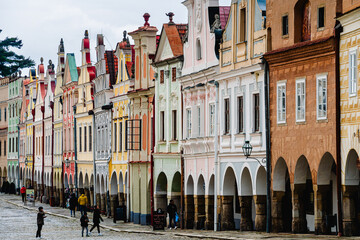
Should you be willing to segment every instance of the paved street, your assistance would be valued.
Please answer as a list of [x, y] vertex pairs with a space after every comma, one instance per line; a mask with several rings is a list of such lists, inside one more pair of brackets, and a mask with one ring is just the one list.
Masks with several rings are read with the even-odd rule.
[[[36, 210], [38, 206], [43, 206], [47, 215], [43, 229], [42, 234], [43, 239], [81, 239], [81, 229], [79, 219], [80, 213], [77, 211], [77, 218], [73, 218], [69, 217], [69, 210], [56, 207], [53, 208], [46, 204], [42, 204], [37, 202], [35, 207], [23, 207], [20, 196], [12, 195], [7, 195], [0, 193], [0, 239], [22, 239], [35, 239], [36, 229]], [[115, 223], [110, 219], [104, 217], [104, 221], [101, 225], [105, 228], [100, 229], [104, 236], [97, 236], [97, 233], [87, 239], [142, 239], [157, 239], [161, 240], [178, 239], [232, 239], [236, 240], [265, 239], [281, 240], [286, 239], [324, 239], [328, 240], [343, 239], [360, 239], [360, 237], [354, 238], [341, 238], [334, 236], [318, 236], [311, 234], [305, 234], [273, 233], [269, 234], [256, 232], [224, 231], [218, 232], [199, 230], [171, 230], [153, 232], [150, 226], [141, 226], [136, 224], [119, 222]], [[90, 212], [89, 217], [91, 222], [92, 215]]]
[[[0, 199], [0, 239], [35, 239], [36, 229], [36, 212], [31, 210], [25, 209], [6, 202]], [[42, 234], [43, 239], [81, 239], [81, 228], [78, 218], [74, 219], [68, 219], [51, 215], [47, 215], [43, 229]], [[93, 236], [85, 239], [163, 239], [168, 239], [168, 237], [164, 236], [145, 234], [121, 233], [104, 229], [101, 229], [103, 236], [99, 236], [94, 229]], [[187, 238], [177, 237], [177, 239], [185, 239]], [[49, 206], [44, 206], [45, 210]]]

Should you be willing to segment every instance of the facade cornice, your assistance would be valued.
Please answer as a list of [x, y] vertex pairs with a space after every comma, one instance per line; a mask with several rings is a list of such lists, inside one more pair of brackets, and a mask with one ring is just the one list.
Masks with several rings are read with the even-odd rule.
[[226, 80], [230, 78], [247, 75], [256, 72], [261, 71], [264, 69], [264, 65], [260, 63], [256, 64], [242, 68], [237, 69], [226, 72], [218, 73], [220, 74], [215, 75], [215, 80], [218, 81]]

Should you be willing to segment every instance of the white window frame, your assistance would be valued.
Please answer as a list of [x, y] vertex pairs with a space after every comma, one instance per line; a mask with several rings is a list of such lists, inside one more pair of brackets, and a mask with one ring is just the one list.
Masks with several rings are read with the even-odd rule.
[[192, 131], [191, 127], [192, 127], [191, 117], [192, 115], [191, 108], [187, 108], [186, 111], [186, 138], [189, 139], [191, 138]]
[[[349, 54], [349, 97], [353, 97], [357, 95], [357, 48], [352, 48], [354, 49], [350, 49]], [[352, 56], [354, 56], [354, 60], [352, 63]]]
[[[286, 81], [281, 81], [277, 82], [277, 114], [277, 122], [278, 124], [282, 124], [286, 123]], [[281, 109], [279, 108], [280, 106], [279, 89], [280, 87], [284, 87], [285, 97], [285, 109]], [[281, 118], [280, 113], [280, 109], [282, 113], [284, 110], [284, 119]]]
[[[327, 97], [327, 92], [328, 88], [327, 79], [328, 74], [326, 73], [322, 73], [324, 74], [317, 74], [316, 77], [316, 99], [317, 105], [316, 103], [317, 120], [326, 120], [327, 118], [327, 113], [328, 107], [327, 102], [328, 104]], [[326, 88], [325, 97], [326, 101], [325, 106], [326, 108], [324, 116], [320, 116], [319, 105], [320, 104], [319, 99], [319, 81], [321, 80], [325, 80], [326, 84]]]
[[[296, 94], [295, 95], [296, 109], [295, 107], [296, 115], [296, 122], [305, 122], [306, 120], [306, 80], [305, 78], [301, 78], [296, 80], [295, 91]], [[298, 107], [299, 109], [299, 102], [298, 85], [301, 85], [299, 84], [303, 84], [303, 118], [300, 118], [299, 116], [299, 112], [300, 114]]]

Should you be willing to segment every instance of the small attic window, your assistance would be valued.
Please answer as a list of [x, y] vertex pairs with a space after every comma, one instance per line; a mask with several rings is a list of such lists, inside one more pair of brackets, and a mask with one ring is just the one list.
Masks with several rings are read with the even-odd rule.
[[202, 58], [201, 51], [201, 43], [199, 37], [196, 41], [196, 48], [197, 56], [197, 60], [200, 60]]

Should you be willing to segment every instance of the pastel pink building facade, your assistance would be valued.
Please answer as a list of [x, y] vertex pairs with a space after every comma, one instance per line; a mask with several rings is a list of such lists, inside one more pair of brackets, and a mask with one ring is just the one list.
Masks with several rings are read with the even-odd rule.
[[188, 0], [183, 2], [188, 11], [188, 34], [184, 41], [184, 63], [182, 71], [182, 75], [179, 79], [182, 87], [183, 101], [183, 137], [182, 144], [184, 160], [184, 182], [185, 190], [184, 194], [185, 228], [200, 228], [212, 229], [214, 220], [214, 174], [215, 170], [214, 159], [215, 111], [216, 88], [214, 84], [214, 77], [218, 70], [219, 63], [214, 51], [215, 41], [215, 37], [214, 33], [210, 33], [210, 29], [208, 11], [209, 7], [218, 7], [218, 1]]

